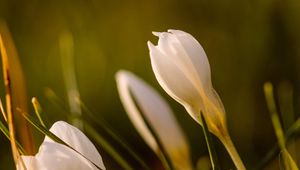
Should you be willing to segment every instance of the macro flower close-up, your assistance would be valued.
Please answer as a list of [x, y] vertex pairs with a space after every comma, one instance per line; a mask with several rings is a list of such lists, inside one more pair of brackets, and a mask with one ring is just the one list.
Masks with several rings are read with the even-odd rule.
[[24, 1], [10, 0], [0, 0], [0, 151], [0, 170], [254, 170], [299, 170], [300, 162], [300, 1], [293, 0], [243, 1], [153, 0], [146, 1], [60, 0], [47, 1], [31, 0]]

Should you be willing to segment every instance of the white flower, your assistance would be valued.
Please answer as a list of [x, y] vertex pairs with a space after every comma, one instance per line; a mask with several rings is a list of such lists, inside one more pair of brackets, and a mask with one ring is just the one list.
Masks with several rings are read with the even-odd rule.
[[[99, 166], [102, 170], [106, 170], [101, 157], [94, 145], [91, 142], [80, 130], [72, 126], [67, 123], [62, 121], [57, 121], [50, 129], [50, 131], [74, 149], [80, 153], [78, 153], [66, 146], [53, 141], [53, 140], [48, 137], [45, 138], [39, 149], [39, 152], [34, 156], [22, 156], [17, 166], [17, 170], [24, 170], [21, 162], [23, 160], [27, 170], [99, 170], [95, 165]], [[78, 154], [81, 153], [82, 155]]]
[[196, 39], [188, 33], [178, 30], [168, 30], [168, 32], [161, 32], [163, 33], [154, 32], [153, 34], [159, 37], [158, 45], [154, 46], [151, 42], [148, 42], [150, 53], [152, 68], [159, 83], [166, 92], [173, 98], [184, 106], [193, 119], [202, 124], [199, 118], [200, 111], [202, 111], [207, 122], [209, 130], [213, 133], [218, 136], [220, 132], [220, 129], [224, 129], [226, 126], [225, 115], [225, 111], [221, 101], [219, 98], [212, 85], [210, 66], [206, 55], [202, 47]]
[[151, 87], [142, 80], [137, 77], [133, 74], [127, 71], [119, 71], [116, 76], [117, 85], [121, 100], [130, 119], [135, 127], [139, 133], [154, 152], [161, 155], [157, 142], [145, 123], [144, 118], [148, 122], [153, 129], [157, 135], [176, 169], [181, 170], [183, 169], [188, 170], [192, 169], [192, 165], [190, 155], [189, 146], [187, 142], [184, 134], [176, 120], [171, 109], [162, 97]]

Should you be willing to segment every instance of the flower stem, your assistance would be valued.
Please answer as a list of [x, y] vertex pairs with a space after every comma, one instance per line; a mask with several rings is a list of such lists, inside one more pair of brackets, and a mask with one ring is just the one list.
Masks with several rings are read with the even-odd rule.
[[246, 169], [236, 149], [228, 133], [229, 132], [226, 132], [220, 137], [219, 138], [225, 147], [231, 158], [237, 169], [238, 170], [246, 170]]

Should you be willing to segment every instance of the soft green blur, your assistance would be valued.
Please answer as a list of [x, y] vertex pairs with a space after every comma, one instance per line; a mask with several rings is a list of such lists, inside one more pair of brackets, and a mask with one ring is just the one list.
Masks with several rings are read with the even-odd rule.
[[[238, 151], [248, 168], [254, 167], [275, 142], [276, 140], [263, 94], [263, 83], [270, 80], [274, 85], [280, 106], [284, 128], [287, 129], [295, 119], [300, 116], [300, 0], [255, 0], [251, 1], [231, 0], [227, 1], [191, 0], [120, 1], [82, 0], [66, 0], [54, 1], [30, 0], [26, 1], [6, 0], [0, 0], [0, 18], [7, 22], [15, 41], [26, 78], [29, 97], [28, 104], [33, 96], [38, 98], [45, 114], [44, 118], [49, 123], [66, 118], [59, 108], [46, 98], [44, 89], [49, 88], [63, 99], [64, 105], [68, 109], [68, 100], [66, 87], [64, 83], [59, 42], [61, 35], [66, 32], [70, 32], [73, 36], [74, 42], [74, 58], [76, 79], [81, 98], [88, 107], [96, 116], [104, 119], [140, 154], [151, 164], [158, 163], [157, 159], [139, 136], [131, 124], [120, 102], [117, 92], [114, 77], [115, 72], [120, 69], [127, 69], [135, 73], [155, 87], [172, 105], [178, 119], [186, 133], [191, 145], [194, 165], [200, 157], [207, 156], [205, 141], [200, 126], [195, 123], [180, 105], [173, 101], [160, 87], [156, 81], [152, 71], [146, 42], [150, 40], [155, 43], [157, 39], [150, 33], [154, 31], [165, 31], [170, 28], [183, 30], [191, 34], [201, 43], [207, 54], [211, 66], [213, 83], [225, 106], [229, 130]], [[12, 159], [7, 139], [1, 133], [0, 138], [0, 169], [12, 169]], [[234, 167], [223, 146], [215, 138], [219, 156], [222, 163], [222, 169], [229, 169]], [[107, 169], [118, 169], [117, 163], [98, 146]], [[41, 142], [43, 137], [37, 133], [37, 145]], [[1, 99], [5, 98], [1, 82]], [[117, 145], [121, 155], [127, 156]], [[298, 165], [300, 152], [298, 147]], [[137, 163], [129, 158], [132, 164]]]

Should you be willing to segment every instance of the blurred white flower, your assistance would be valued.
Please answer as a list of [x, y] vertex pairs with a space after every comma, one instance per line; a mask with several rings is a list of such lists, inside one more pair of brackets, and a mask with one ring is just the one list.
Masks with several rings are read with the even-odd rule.
[[50, 129], [50, 131], [74, 149], [80, 153], [78, 153], [66, 146], [58, 143], [54, 141], [48, 137], [45, 138], [39, 149], [39, 152], [34, 156], [21, 156], [22, 160], [20, 160], [17, 166], [17, 170], [24, 170], [21, 161], [23, 160], [27, 170], [99, 170], [95, 165], [99, 166], [102, 170], [106, 170], [102, 160], [102, 159], [95, 146], [91, 142], [80, 130], [75, 127], [68, 124], [68, 123], [61, 121], [57, 121]]
[[153, 45], [149, 40], [148, 45], [150, 53], [152, 68], [159, 83], [166, 92], [173, 98], [184, 106], [193, 119], [202, 124], [199, 117], [200, 115], [200, 111], [202, 111], [207, 122], [209, 130], [216, 135], [219, 136], [221, 132], [219, 131], [226, 129], [225, 111], [222, 103], [212, 85], [210, 66], [206, 55], [202, 47], [196, 39], [188, 33], [178, 30], [168, 30], [168, 32], [160, 32], [162, 33], [154, 32], [153, 34], [159, 37], [158, 44], [157, 46]]
[[178, 123], [174, 116], [172, 111], [164, 99], [151, 87], [142, 80], [133, 74], [127, 71], [119, 71], [116, 75], [117, 86], [121, 100], [130, 119], [135, 127], [139, 133], [154, 152], [161, 155], [157, 142], [145, 123], [144, 118], [151, 126], [157, 135], [171, 160], [175, 168], [179, 170], [191, 170], [192, 168], [189, 146], [185, 136]]

